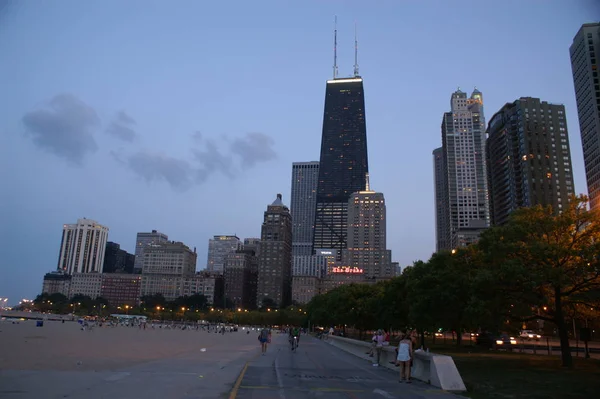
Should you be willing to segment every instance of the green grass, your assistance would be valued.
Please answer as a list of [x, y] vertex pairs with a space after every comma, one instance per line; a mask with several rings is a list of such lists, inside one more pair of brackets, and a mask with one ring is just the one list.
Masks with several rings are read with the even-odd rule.
[[600, 361], [595, 359], [574, 358], [574, 369], [565, 369], [561, 367], [561, 361], [559, 356], [536, 355], [504, 352], [493, 352], [467, 347], [454, 347], [447, 345], [437, 345], [430, 348], [431, 352], [447, 354], [452, 356], [467, 388], [465, 396], [475, 399], [572, 399], [600, 397]]

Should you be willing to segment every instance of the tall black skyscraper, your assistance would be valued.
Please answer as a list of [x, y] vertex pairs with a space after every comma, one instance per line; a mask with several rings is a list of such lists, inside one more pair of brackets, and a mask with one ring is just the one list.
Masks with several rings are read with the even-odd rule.
[[320, 160], [319, 177], [317, 192], [317, 202], [314, 233], [314, 249], [338, 249], [339, 256], [346, 247], [348, 201], [352, 193], [365, 190], [366, 178], [368, 171], [368, 164], [363, 79], [358, 76], [350, 78], [327, 80]]

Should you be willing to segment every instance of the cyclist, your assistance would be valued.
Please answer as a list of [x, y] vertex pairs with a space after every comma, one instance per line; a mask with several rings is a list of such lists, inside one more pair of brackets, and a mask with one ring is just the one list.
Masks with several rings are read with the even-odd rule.
[[288, 330], [288, 337], [291, 348], [292, 346], [292, 350], [294, 349], [293, 344], [293, 340], [295, 336], [296, 338], [296, 346], [298, 345], [299, 341], [299, 332], [298, 328], [294, 327], [290, 327]]

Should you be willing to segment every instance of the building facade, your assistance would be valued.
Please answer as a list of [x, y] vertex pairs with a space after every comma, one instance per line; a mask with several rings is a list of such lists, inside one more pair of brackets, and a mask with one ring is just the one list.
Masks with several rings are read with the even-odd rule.
[[292, 252], [292, 221], [288, 207], [283, 204], [281, 194], [277, 194], [276, 200], [269, 206], [264, 214], [264, 219], [261, 230], [261, 236], [258, 273], [257, 306], [261, 306], [264, 299], [268, 298], [274, 301], [279, 307], [284, 307], [291, 303]]
[[251, 250], [254, 251], [256, 257], [257, 256], [259, 255], [260, 238], [245, 238], [244, 241], [243, 245], [243, 249], [247, 250]]
[[523, 97], [511, 103], [506, 104], [491, 119], [487, 130], [488, 138], [486, 145], [486, 154], [490, 194], [491, 221], [495, 225], [501, 225], [507, 222], [511, 213], [518, 208], [539, 205], [550, 205], [558, 212], [567, 205], [569, 196], [574, 193], [573, 176], [566, 120], [564, 105], [551, 104], [536, 98]]
[[142, 277], [138, 274], [125, 273], [103, 273], [101, 283], [100, 296], [108, 301], [109, 304], [113, 307], [117, 307], [127, 305], [133, 307], [139, 304], [141, 293], [141, 281]]
[[350, 78], [327, 80], [323, 124], [317, 196], [313, 242], [313, 249], [337, 249], [339, 254], [346, 248], [347, 220], [347, 211], [348, 201], [352, 193], [365, 190], [365, 177], [368, 172], [368, 160], [363, 79], [358, 76]]
[[181, 277], [181, 282], [182, 288], [180, 296], [191, 296], [197, 294], [201, 294], [205, 296], [209, 305], [214, 304], [215, 291], [216, 283], [220, 276], [214, 273], [205, 271], [201, 271], [191, 275], [186, 275]]
[[64, 295], [69, 298], [71, 294], [71, 282], [72, 276], [68, 274], [56, 271], [56, 272], [47, 273], [44, 277], [43, 282], [42, 292], [50, 295], [58, 293]]
[[141, 296], [152, 295], [159, 293], [163, 295], [168, 301], [173, 300], [182, 295], [183, 290], [182, 286], [184, 277], [193, 277], [196, 269], [197, 254], [181, 242], [167, 242], [158, 244], [151, 244], [147, 246], [144, 251], [144, 259], [142, 271], [142, 283]]
[[90, 297], [91, 299], [95, 299], [101, 295], [102, 281], [103, 273], [74, 273], [72, 276], [70, 288], [70, 293], [69, 297], [72, 297], [76, 295], [82, 295]]
[[135, 254], [130, 254], [126, 251], [121, 249], [119, 244], [108, 241], [106, 247], [104, 261], [102, 272], [105, 273], [133, 273], [135, 265]]
[[242, 248], [242, 244], [239, 238], [234, 235], [217, 235], [210, 239], [209, 240], [208, 253], [207, 270], [213, 272], [223, 274], [225, 261], [227, 257], [227, 255], [237, 250]]
[[573, 77], [577, 106], [586, 175], [590, 204], [592, 209], [600, 209], [600, 79], [598, 75], [600, 71], [598, 61], [600, 57], [600, 23], [589, 23], [582, 26], [575, 36], [570, 47], [570, 53]]
[[258, 260], [255, 254], [254, 250], [244, 248], [228, 255], [226, 259], [224, 273], [225, 295], [232, 303], [235, 308], [252, 309], [256, 308], [257, 285], [258, 279]]
[[434, 186], [435, 204], [436, 240], [436, 251], [448, 250], [452, 249], [450, 241], [450, 224], [448, 215], [449, 209], [449, 201], [446, 183], [446, 176], [444, 172], [444, 162], [443, 147], [433, 150], [434, 172]]
[[318, 276], [303, 275], [301, 276], [293, 276], [292, 281], [292, 297], [293, 303], [304, 305], [309, 303], [314, 296], [318, 295], [320, 291], [321, 280]]
[[292, 167], [291, 204], [290, 210], [292, 218], [292, 256], [309, 256], [313, 254], [313, 243], [317, 187], [319, 176], [319, 162], [314, 161], [312, 162], [293, 162]]
[[151, 232], [141, 232], [137, 233], [136, 239], [135, 254], [135, 258], [134, 269], [136, 273], [141, 273], [143, 266], [145, 249], [148, 245], [153, 244], [158, 244], [168, 242], [168, 236], [156, 230], [152, 230]]
[[57, 270], [68, 274], [81, 273], [101, 273], [103, 268], [105, 252], [109, 228], [89, 219], [84, 218], [78, 220], [76, 224], [67, 224], [63, 225], [63, 233], [62, 237]]
[[392, 268], [391, 257], [391, 251], [386, 249], [386, 208], [384, 194], [370, 190], [367, 174], [366, 189], [352, 194], [348, 204], [348, 218], [347, 247], [342, 258], [344, 264], [363, 271], [363, 276], [367, 279], [387, 279], [395, 276], [395, 272]]
[[489, 207], [485, 153], [485, 121], [483, 109], [483, 97], [481, 92], [475, 89], [470, 97], [459, 89], [451, 95], [451, 111], [444, 114], [441, 127], [442, 135], [442, 165], [446, 190], [444, 194], [448, 198], [443, 205], [448, 216], [448, 224], [444, 226], [443, 239], [449, 243], [451, 248], [465, 246], [477, 241], [479, 234], [489, 226]]
[[324, 277], [327, 273], [328, 258], [323, 255], [319, 255], [315, 254], [315, 255], [306, 256], [306, 255], [297, 256], [293, 256], [293, 260], [292, 273], [293, 276], [314, 276], [319, 278]]

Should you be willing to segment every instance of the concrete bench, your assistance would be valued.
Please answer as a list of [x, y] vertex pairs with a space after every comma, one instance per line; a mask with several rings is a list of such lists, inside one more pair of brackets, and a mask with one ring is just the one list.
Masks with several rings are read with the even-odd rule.
[[[413, 352], [413, 364], [411, 370], [411, 377], [447, 391], [456, 391], [454, 392], [466, 391], [465, 385], [451, 356], [436, 354], [418, 350]], [[336, 336], [330, 336], [326, 342], [347, 352], [372, 362], [376, 361], [376, 352], [372, 358], [366, 354], [372, 347], [372, 343]], [[399, 369], [393, 364], [396, 360], [395, 346], [387, 346], [382, 349], [380, 361], [380, 365], [399, 372]]]

